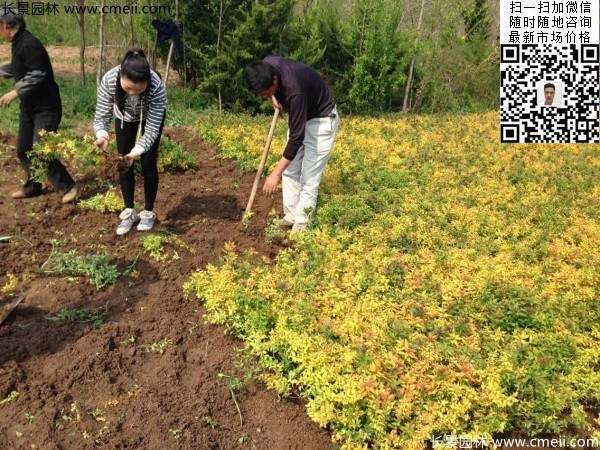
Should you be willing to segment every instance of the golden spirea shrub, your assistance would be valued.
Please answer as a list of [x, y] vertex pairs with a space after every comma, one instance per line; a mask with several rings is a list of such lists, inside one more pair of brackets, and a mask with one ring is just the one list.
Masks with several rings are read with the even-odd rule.
[[[306, 399], [308, 414], [320, 425], [329, 427], [343, 449], [422, 449], [431, 437], [446, 434], [486, 438], [515, 430], [534, 435], [542, 432], [560, 434], [576, 428], [585, 434], [599, 437], [600, 359], [600, 163], [597, 145], [500, 145], [497, 112], [477, 115], [360, 117], [342, 118], [342, 127], [321, 187], [320, 203], [313, 228], [270, 264], [239, 253], [230, 244], [222, 261], [193, 274], [185, 286], [187, 293], [204, 301], [210, 322], [224, 324], [243, 340], [265, 369], [264, 381], [281, 393], [300, 392]], [[269, 121], [238, 116], [204, 119], [199, 125], [201, 134], [222, 148], [225, 155], [255, 168]], [[281, 128], [273, 150], [276, 160], [283, 149], [285, 130]]]

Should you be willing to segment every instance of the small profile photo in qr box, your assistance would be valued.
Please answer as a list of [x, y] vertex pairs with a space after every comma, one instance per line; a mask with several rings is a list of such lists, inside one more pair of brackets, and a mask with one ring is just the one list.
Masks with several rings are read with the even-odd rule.
[[537, 104], [544, 108], [550, 107], [559, 108], [565, 108], [564, 95], [564, 85], [561, 80], [553, 79], [546, 79], [537, 83], [536, 89], [537, 93]]

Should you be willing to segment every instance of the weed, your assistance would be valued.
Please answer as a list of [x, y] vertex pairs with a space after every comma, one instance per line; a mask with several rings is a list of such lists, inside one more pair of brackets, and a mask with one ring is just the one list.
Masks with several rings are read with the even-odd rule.
[[240, 421], [240, 425], [243, 425], [243, 419], [241, 411], [237, 399], [236, 392], [240, 390], [243, 385], [242, 381], [236, 377], [227, 375], [219, 372], [218, 377], [225, 378], [233, 401], [237, 410], [239, 417]]
[[152, 343], [144, 346], [146, 352], [158, 353], [158, 354], [162, 355], [167, 347], [173, 344], [172, 340], [168, 339], [163, 339], [163, 340], [155, 342]]
[[209, 428], [214, 429], [218, 428], [220, 425], [216, 419], [215, 419], [210, 416], [202, 416], [200, 420], [209, 427]]
[[54, 316], [49, 316], [48, 320], [59, 323], [80, 322], [89, 324], [95, 328], [99, 327], [106, 321], [107, 312], [105, 308], [99, 308], [95, 309], [83, 308], [79, 309], [63, 308]]
[[[168, 234], [148, 234], [141, 239], [142, 245], [145, 252], [149, 254], [150, 257], [157, 261], [163, 261], [167, 258], [167, 254], [164, 253], [164, 249], [165, 245], [170, 244], [183, 248], [189, 249], [186, 243], [174, 235]], [[172, 258], [176, 259], [179, 256], [175, 253]]]
[[0, 290], [1, 293], [6, 295], [10, 295], [17, 291], [18, 283], [18, 277], [11, 273], [7, 273], [7, 278], [5, 283]]
[[10, 392], [6, 398], [0, 401], [0, 406], [6, 404], [10, 403], [16, 400], [20, 394], [19, 393], [18, 391], [14, 391], [14, 390]]
[[68, 252], [64, 252], [59, 250], [58, 246], [54, 245], [51, 254], [41, 268], [44, 273], [54, 275], [83, 276], [87, 276], [90, 282], [100, 289], [115, 283], [119, 275], [116, 265], [110, 263], [111, 259], [108, 254], [90, 255], [78, 255], [75, 249]]
[[133, 274], [138, 271], [136, 271], [135, 268], [139, 260], [139, 255], [136, 255], [136, 256], [132, 262], [123, 270], [122, 275], [125, 276], [132, 276], [133, 278]]
[[74, 401], [70, 407], [69, 412], [65, 412], [64, 409], [61, 409], [56, 418], [54, 424], [55, 428], [59, 430], [65, 428], [66, 425], [71, 422], [79, 422], [81, 419], [81, 415], [77, 405]]
[[255, 214], [251, 211], [246, 211], [248, 212], [244, 212], [244, 214], [242, 218], [242, 224], [245, 230], [248, 230], [251, 224], [252, 219], [254, 215]]
[[134, 344], [136, 340], [134, 336], [132, 335], [131, 334], [128, 338], [121, 341], [120, 340], [120, 345], [125, 346], [133, 345]]
[[265, 237], [265, 241], [269, 244], [284, 239], [286, 236], [286, 232], [282, 226], [283, 220], [278, 217], [277, 213], [272, 211], [269, 215], [269, 219], [266, 226], [264, 230]]
[[169, 429], [169, 433], [175, 438], [173, 439], [177, 439], [181, 438], [183, 434], [183, 431], [184, 430], [176, 428], [178, 429]]
[[97, 408], [89, 414], [93, 417], [95, 421], [101, 423], [106, 422], [106, 419], [102, 410], [98, 408]]

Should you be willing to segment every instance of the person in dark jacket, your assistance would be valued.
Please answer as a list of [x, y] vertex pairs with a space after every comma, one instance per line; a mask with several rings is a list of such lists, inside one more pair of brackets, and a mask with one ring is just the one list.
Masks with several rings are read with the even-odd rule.
[[315, 70], [300, 62], [278, 56], [267, 56], [261, 61], [256, 61], [248, 65], [245, 70], [246, 81], [250, 89], [258, 93], [265, 98], [271, 98], [274, 108], [285, 109], [289, 113], [288, 136], [287, 144], [282, 157], [264, 183], [263, 192], [270, 194], [275, 191], [281, 178], [284, 210], [283, 224], [295, 231], [305, 230], [315, 210], [320, 182], [331, 153], [337, 134], [340, 121], [332, 91], [328, 85]]
[[[0, 67], [0, 76], [15, 78], [15, 89], [3, 95], [0, 99], [0, 106], [7, 107], [19, 97], [20, 103], [19, 130], [17, 144], [17, 154], [26, 174], [27, 178], [23, 187], [11, 194], [12, 198], [19, 199], [31, 197], [42, 194], [42, 184], [31, 179], [29, 154], [34, 143], [38, 141], [40, 130], [57, 132], [62, 116], [62, 106], [58, 86], [55, 81], [52, 66], [46, 50], [40, 41], [27, 30], [23, 17], [1, 9], [0, 14], [0, 36], [11, 43], [11, 64]], [[73, 179], [60, 161], [56, 160], [50, 163], [47, 170], [49, 180], [57, 192], [64, 192], [62, 203], [73, 202], [77, 196], [77, 188]]]

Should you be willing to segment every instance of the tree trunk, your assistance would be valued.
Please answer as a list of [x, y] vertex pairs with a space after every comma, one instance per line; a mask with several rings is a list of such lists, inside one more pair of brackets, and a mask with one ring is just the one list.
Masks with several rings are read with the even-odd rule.
[[361, 35], [359, 43], [359, 55], [362, 55], [366, 31], [366, 20], [368, 12], [368, 10], [366, 6], [365, 6], [363, 11], [361, 30]]
[[166, 88], [167, 85], [170, 71], [170, 69], [171, 59], [174, 47], [174, 42], [175, 41], [171, 40], [166, 65], [166, 73], [164, 83]]
[[101, 1], [100, 10], [101, 8], [99, 23], [99, 40], [98, 61], [96, 82], [99, 87], [103, 74], [104, 52], [104, 25], [105, 17], [102, 12], [105, 2], [104, 0]]
[[[148, 14], [149, 28], [155, 36], [154, 43], [153, 47], [151, 47], [149, 35], [147, 40], [148, 50], [148, 58], [151, 63], [152, 68], [156, 71], [156, 57], [158, 46], [157, 34], [152, 25], [152, 21], [153, 19], [152, 15]], [[152, 7], [153, 3], [152, 0], [148, 0], [148, 7]]]
[[[219, 21], [218, 25], [217, 46], [216, 55], [218, 60], [220, 53], [220, 48], [222, 29], [223, 10], [223, 6], [224, 0], [220, 0]], [[218, 89], [218, 99], [219, 113], [222, 114], [222, 101], [221, 86], [219, 82]]]
[[[76, 16], [76, 18], [79, 26], [81, 38], [80, 49], [80, 70], [82, 78], [83, 83], [86, 82], [85, 61], [86, 38], [85, 33], [85, 17], [83, 11]], [[78, 5], [83, 8], [85, 0], [78, 0]]]
[[[407, 82], [405, 88], [405, 92], [403, 102], [403, 112], [407, 112], [409, 109], [409, 100], [412, 84], [414, 69], [415, 61], [416, 57], [412, 57]], [[424, 10], [425, 0], [421, 0], [420, 11], [417, 26], [417, 39], [415, 45], [420, 39], [420, 34], [422, 23], [423, 14]]]
[[135, 41], [134, 33], [134, 29], [133, 14], [131, 14], [129, 15], [130, 19], [130, 34], [131, 32], [130, 40], [130, 45], [133, 49]]

